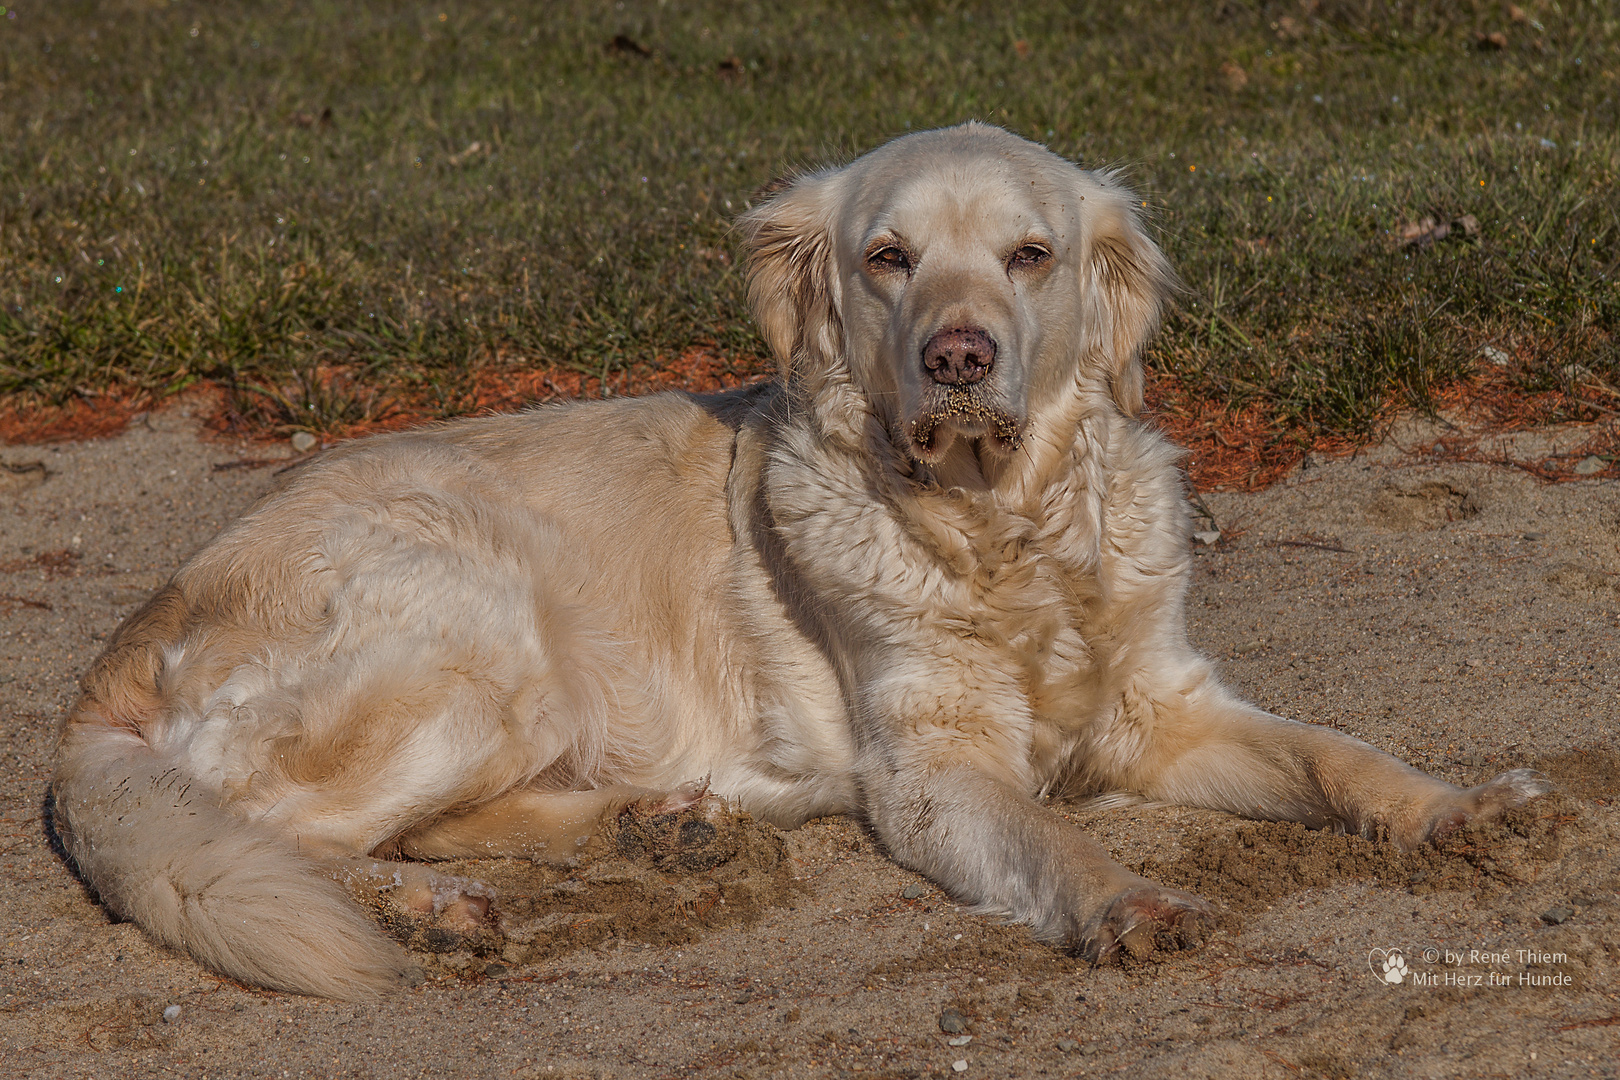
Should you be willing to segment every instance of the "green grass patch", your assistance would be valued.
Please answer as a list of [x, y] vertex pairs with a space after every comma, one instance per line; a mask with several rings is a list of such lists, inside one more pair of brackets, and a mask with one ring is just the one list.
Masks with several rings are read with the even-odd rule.
[[[1189, 286], [1151, 357], [1191, 397], [1264, 407], [1292, 427], [1363, 434], [1395, 403], [1426, 404], [1434, 388], [1471, 371], [1489, 344], [1525, 389], [1616, 384], [1620, 314], [1620, 15], [1609, 1], [1494, 3], [1367, 0], [988, 4], [902, 0], [885, 4], [696, 2], [552, 3], [25, 3], [0, 18], [0, 394], [51, 403], [116, 386], [168, 393], [202, 379], [264, 390], [318, 429], [348, 424], [378, 394], [404, 388], [448, 415], [463, 407], [467, 382], [489, 365], [549, 363], [602, 374], [671, 357], [698, 341], [736, 358], [764, 352], [746, 313], [730, 221], [760, 186], [792, 167], [845, 158], [902, 132], [977, 118], [1001, 124], [1088, 165], [1119, 165], [1149, 204], [1160, 240]], [[1479, 234], [1403, 245], [1403, 224], [1474, 216]], [[335, 364], [347, 373], [342, 393], [317, 374]]]

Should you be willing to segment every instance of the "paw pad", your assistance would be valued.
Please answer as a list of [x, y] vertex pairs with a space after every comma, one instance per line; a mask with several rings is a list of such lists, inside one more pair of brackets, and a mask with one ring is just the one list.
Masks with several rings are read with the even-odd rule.
[[672, 812], [660, 804], [650, 808], [635, 803], [621, 813], [616, 821], [614, 842], [620, 857], [638, 861], [650, 861], [661, 871], [677, 873], [702, 872], [723, 864], [737, 855], [740, 848], [737, 818], [729, 812], [722, 801], [712, 796], [705, 796]]

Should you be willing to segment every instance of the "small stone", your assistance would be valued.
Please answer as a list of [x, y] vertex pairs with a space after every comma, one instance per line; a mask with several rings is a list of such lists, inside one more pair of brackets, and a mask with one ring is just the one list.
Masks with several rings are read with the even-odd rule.
[[1495, 366], [1504, 367], [1509, 365], [1511, 358], [1509, 354], [1503, 350], [1492, 346], [1485, 346], [1481, 351], [1481, 356], [1487, 361]]
[[733, 998], [733, 1004], [742, 1005], [749, 1003], [753, 996], [751, 990], [744, 990]]
[[318, 439], [312, 433], [300, 431], [293, 434], [290, 441], [293, 449], [299, 453], [306, 453], [314, 449], [318, 444]]
[[901, 894], [904, 899], [911, 900], [916, 899], [922, 896], [926, 890], [923, 885], [916, 883], [912, 883], [905, 887]]
[[508, 967], [504, 964], [492, 962], [486, 965], [483, 971], [485, 976], [492, 978], [500, 978], [506, 976], [509, 972]]
[[167, 1006], [163, 1011], [162, 1018], [165, 1023], [172, 1023], [178, 1020], [181, 1014], [181, 1007], [177, 1004]]
[[965, 1072], [968, 1067], [968, 1062], [964, 1059], [958, 1059], [952, 1063], [952, 1070], [958, 1073]]
[[1259, 651], [1265, 647], [1265, 642], [1261, 641], [1251, 641], [1237, 645], [1233, 651], [1238, 655], [1247, 655]]
[[1079, 1044], [1076, 1040], [1068, 1038], [1059, 1038], [1056, 1043], [1056, 1048], [1065, 1053], [1072, 1052], [1079, 1048]]
[[1213, 546], [1220, 541], [1222, 535], [1220, 531], [1216, 530], [1202, 530], [1193, 533], [1193, 539], [1200, 544], [1207, 546]]
[[1522, 538], [1527, 541], [1539, 541], [1545, 539], [1545, 534], [1537, 531], [1532, 531], [1522, 534]]
[[967, 1025], [967, 1018], [959, 1011], [948, 1007], [939, 1015], [938, 1026], [943, 1033], [954, 1035], [966, 1031]]
[[947, 1040], [948, 1046], [957, 1047], [965, 1046], [971, 1043], [973, 1039], [973, 1035], [959, 1035], [951, 1038]]
[[1573, 909], [1565, 906], [1559, 906], [1548, 910], [1540, 916], [1543, 921], [1550, 925], [1558, 925], [1564, 923], [1574, 915]]
[[1576, 475], [1589, 476], [1603, 471], [1607, 468], [1609, 463], [1603, 458], [1596, 455], [1592, 455], [1585, 458], [1575, 465], [1573, 470]]
[[1483, 661], [1478, 658], [1467, 658], [1464, 662], [1467, 667], [1476, 668], [1483, 665]]

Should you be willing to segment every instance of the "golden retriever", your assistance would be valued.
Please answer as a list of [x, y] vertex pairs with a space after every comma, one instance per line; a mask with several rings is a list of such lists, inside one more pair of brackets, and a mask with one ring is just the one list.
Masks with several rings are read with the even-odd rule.
[[598, 827], [638, 800], [686, 807], [705, 790], [786, 829], [820, 814], [860, 815], [896, 861], [931, 878], [958, 901], [1010, 918], [1096, 962], [1145, 935], [1191, 942], [1205, 902], [1134, 875], [1036, 800], [1044, 793], [1122, 793], [1416, 844], [1548, 790], [1524, 769], [1464, 791], [1338, 732], [1269, 715], [1229, 694], [1183, 633], [1191, 531], [1174, 449], [1140, 421], [1143, 349], [1174, 279], [1122, 183], [994, 127], [969, 124], [902, 137], [844, 166], [800, 175], [742, 216], [753, 310], [781, 368], [773, 384], [711, 396], [680, 394], [547, 408], [359, 441], [305, 464], [189, 561], [109, 642], [59, 733], [54, 821], [77, 867], [110, 908], [222, 974], [268, 987], [359, 999], [395, 986], [412, 965], [351, 898], [358, 883], [414, 909], [473, 922], [488, 917], [489, 890], [406, 861], [496, 855], [570, 861]]

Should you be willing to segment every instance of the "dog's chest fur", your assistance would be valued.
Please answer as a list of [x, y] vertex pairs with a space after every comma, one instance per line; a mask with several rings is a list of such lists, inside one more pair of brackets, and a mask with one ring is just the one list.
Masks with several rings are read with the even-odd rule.
[[776, 527], [817, 604], [837, 605], [844, 613], [837, 623], [866, 639], [846, 643], [854, 654], [868, 653], [872, 662], [851, 680], [881, 679], [900, 666], [955, 668], [952, 683], [982, 688], [980, 708], [1001, 725], [1024, 729], [1032, 775], [1048, 777], [1079, 742], [1082, 730], [1103, 714], [1114, 689], [1108, 676], [1119, 600], [1103, 588], [1102, 561], [1122, 557], [1109, 525], [1111, 496], [1102, 479], [1107, 471], [1077, 444], [1074, 456], [1037, 495], [1015, 506], [993, 492], [950, 489], [874, 474], [868, 464], [832, 453], [776, 457], [769, 486]]

